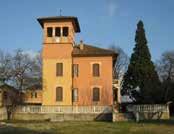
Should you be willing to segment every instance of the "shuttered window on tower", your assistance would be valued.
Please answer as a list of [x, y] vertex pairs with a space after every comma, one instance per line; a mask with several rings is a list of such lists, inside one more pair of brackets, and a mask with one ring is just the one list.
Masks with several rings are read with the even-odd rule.
[[56, 66], [56, 76], [63, 76], [63, 63], [57, 63]]
[[56, 101], [63, 101], [63, 88], [61, 87], [57, 87], [56, 90]]

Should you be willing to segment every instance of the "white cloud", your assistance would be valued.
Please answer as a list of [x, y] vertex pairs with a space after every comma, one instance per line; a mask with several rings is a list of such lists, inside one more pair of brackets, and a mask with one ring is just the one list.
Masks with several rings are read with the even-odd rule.
[[107, 7], [108, 15], [112, 17], [113, 16], [114, 16], [118, 8], [117, 1], [118, 0], [107, 0]]

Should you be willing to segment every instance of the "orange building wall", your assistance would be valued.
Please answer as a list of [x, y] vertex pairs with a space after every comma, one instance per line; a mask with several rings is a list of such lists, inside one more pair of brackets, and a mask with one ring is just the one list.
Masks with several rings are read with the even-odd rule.
[[[113, 101], [112, 84], [112, 58], [111, 56], [109, 57], [77, 57], [73, 58], [73, 63], [75, 64], [79, 64], [79, 76], [74, 78], [73, 79], [73, 86], [74, 88], [78, 88], [78, 102], [73, 104], [80, 105], [112, 105]], [[93, 90], [92, 90], [95, 86], [100, 88], [100, 100], [98, 103], [94, 103], [92, 100], [93, 94]], [[100, 65], [100, 77], [93, 77], [92, 70], [92, 64], [95, 63], [99, 63]]]
[[[43, 62], [43, 66], [42, 70], [43, 74], [43, 98], [42, 105], [72, 105], [71, 93], [72, 87], [72, 57], [71, 55], [73, 47], [74, 37], [74, 31], [72, 22], [68, 21], [70, 22], [52, 22], [44, 23], [44, 38], [42, 54]], [[70, 30], [69, 31], [69, 36], [67, 37], [60, 37], [60, 42], [56, 42], [55, 38], [58, 38], [56, 37], [47, 37], [46, 32], [47, 27], [54, 27], [52, 28], [59, 27], [65, 27], [63, 26], [68, 26]], [[57, 87], [60, 86], [63, 88], [63, 101], [56, 101], [56, 87]], [[63, 63], [63, 76], [57, 77], [56, 74], [56, 63]], [[53, 29], [53, 33], [54, 35], [54, 31]]]
[[[28, 90], [24, 93], [23, 98], [24, 103], [37, 104], [42, 104], [42, 90], [33, 90], [35, 91], [31, 90]], [[33, 94], [33, 98], [31, 95], [32, 93], [38, 93], [37, 94], [37, 98], [35, 98], [34, 94]]]

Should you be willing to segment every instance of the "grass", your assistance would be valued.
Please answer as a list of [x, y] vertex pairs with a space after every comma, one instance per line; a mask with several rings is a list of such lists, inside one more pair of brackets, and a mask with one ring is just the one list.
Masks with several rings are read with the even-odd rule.
[[0, 127], [0, 134], [174, 134], [174, 122], [172, 121], [163, 121], [143, 122], [139, 123], [131, 122], [121, 122], [117, 123], [103, 122], [28, 122], [19, 121], [15, 122], [8, 122], [6, 126]]

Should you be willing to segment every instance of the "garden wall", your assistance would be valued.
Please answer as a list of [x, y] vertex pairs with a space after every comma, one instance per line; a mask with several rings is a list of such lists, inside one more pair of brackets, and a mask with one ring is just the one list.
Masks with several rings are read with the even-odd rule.
[[157, 120], [162, 119], [162, 120], [166, 119], [170, 119], [169, 106], [166, 104], [152, 104], [150, 105], [136, 105], [128, 106], [128, 111], [132, 111], [135, 117], [136, 121], [145, 120]]
[[19, 106], [13, 114], [12, 117], [15, 120], [42, 120], [59, 121], [88, 121], [99, 120], [112, 121], [112, 107], [108, 106]]
[[65, 113], [65, 114], [48, 113], [16, 113], [13, 115], [13, 119], [16, 120], [35, 120], [44, 121], [42, 120], [49, 121], [90, 121], [97, 120], [112, 121], [112, 115], [111, 113], [105, 114], [107, 113], [101, 114], [90, 114], [92, 113], [86, 114], [88, 113], [84, 114], [85, 113], [81, 114], [80, 113], [72, 114]]

